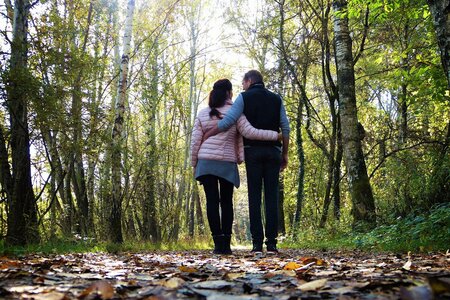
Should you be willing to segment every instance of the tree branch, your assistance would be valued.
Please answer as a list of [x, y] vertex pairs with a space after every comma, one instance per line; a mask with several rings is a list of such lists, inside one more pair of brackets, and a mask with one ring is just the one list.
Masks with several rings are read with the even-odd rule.
[[353, 63], [355, 65], [361, 56], [362, 52], [363, 53], [367, 36], [368, 35], [369, 25], [368, 21], [369, 17], [369, 5], [367, 5], [366, 10], [364, 23], [364, 27], [362, 40], [360, 45], [359, 50], [355, 56]]
[[386, 158], [387, 158], [399, 152], [406, 150], [412, 149], [421, 145], [426, 144], [439, 144], [443, 145], [445, 144], [439, 141], [423, 141], [418, 143], [407, 147], [401, 148], [396, 149], [384, 155], [383, 158], [377, 165], [371, 173], [369, 177], [370, 180], [374, 175], [377, 170], [381, 167], [386, 160]]

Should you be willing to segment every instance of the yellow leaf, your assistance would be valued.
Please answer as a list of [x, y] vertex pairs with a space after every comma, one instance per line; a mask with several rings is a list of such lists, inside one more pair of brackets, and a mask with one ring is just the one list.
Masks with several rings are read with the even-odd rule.
[[297, 287], [299, 289], [302, 291], [314, 291], [320, 289], [325, 286], [326, 282], [327, 284], [327, 279], [319, 279], [309, 282], [308, 282]]
[[301, 267], [301, 265], [300, 265], [295, 262], [290, 262], [286, 264], [283, 269], [286, 270], [294, 270]]
[[186, 282], [182, 279], [177, 277], [173, 277], [168, 280], [164, 282], [163, 281], [163, 286], [164, 286], [171, 289], [176, 289], [178, 288]]
[[198, 271], [198, 270], [192, 267], [184, 266], [180, 266], [179, 269], [182, 272], [190, 273], [194, 273]]

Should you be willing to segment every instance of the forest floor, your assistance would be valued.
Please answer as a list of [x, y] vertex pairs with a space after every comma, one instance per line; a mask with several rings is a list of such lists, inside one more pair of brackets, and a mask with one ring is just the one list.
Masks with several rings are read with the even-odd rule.
[[274, 256], [263, 255], [254, 257], [247, 248], [234, 250], [233, 255], [223, 256], [214, 255], [209, 251], [160, 251], [112, 254], [106, 253], [93, 253], [54, 255], [42, 255], [36, 254], [19, 257], [0, 257], [0, 299], [49, 299], [53, 300], [72, 299], [264, 299], [419, 299], [450, 299], [450, 253], [416, 254], [396, 254], [343, 251], [321, 251], [281, 249], [279, 254]]

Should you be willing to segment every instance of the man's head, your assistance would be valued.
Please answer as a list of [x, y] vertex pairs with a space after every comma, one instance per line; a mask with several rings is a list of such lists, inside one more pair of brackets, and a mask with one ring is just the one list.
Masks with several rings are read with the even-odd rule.
[[251, 70], [244, 74], [243, 82], [242, 80], [243, 88], [245, 90], [247, 90], [250, 86], [251, 84], [258, 83], [263, 83], [263, 79], [262, 75], [259, 71], [255, 70]]

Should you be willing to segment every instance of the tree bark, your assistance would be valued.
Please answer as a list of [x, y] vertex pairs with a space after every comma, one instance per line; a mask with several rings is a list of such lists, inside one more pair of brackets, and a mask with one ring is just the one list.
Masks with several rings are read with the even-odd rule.
[[[82, 132], [83, 128], [82, 123], [82, 84], [84, 67], [81, 66], [75, 78], [72, 89], [72, 102], [73, 132], [72, 149], [73, 153], [74, 167], [71, 174], [79, 214], [78, 215], [79, 232], [83, 235], [89, 235], [89, 204], [86, 185], [86, 178], [83, 163], [83, 153], [84, 143], [82, 137]], [[85, 53], [91, 25], [93, 10], [92, 0], [89, 5], [87, 21], [86, 27], [84, 31], [84, 37], [81, 49], [81, 56]], [[76, 52], [75, 40], [72, 40], [72, 47], [74, 52]], [[71, 3], [71, 14], [75, 14], [72, 1]]]
[[123, 44], [123, 51], [119, 79], [118, 93], [115, 104], [115, 117], [112, 132], [112, 145], [111, 162], [112, 166], [111, 170], [112, 194], [110, 224], [110, 240], [117, 243], [123, 243], [122, 226], [122, 186], [121, 179], [122, 169], [123, 127], [125, 111], [125, 103], [127, 94], [128, 78], [128, 66], [130, 53], [132, 32], [132, 24], [135, 4], [134, 0], [128, 1]]
[[11, 201], [12, 197], [12, 181], [11, 168], [10, 164], [8, 160], [8, 153], [6, 141], [3, 131], [3, 128], [0, 124], [0, 184], [2, 188], [0, 192], [5, 192], [7, 201]]
[[8, 204], [9, 210], [7, 223], [8, 225], [6, 241], [8, 245], [24, 245], [30, 243], [39, 241], [39, 237], [37, 219], [37, 207], [35, 202], [31, 179], [31, 169], [30, 144], [27, 114], [29, 92], [26, 87], [28, 86], [30, 75], [28, 69], [28, 40], [27, 42], [29, 9], [30, 3], [26, 0], [15, 0], [14, 5], [13, 38], [11, 48], [10, 70], [7, 85], [8, 110], [10, 115], [11, 133], [12, 173], [12, 183], [11, 198]]
[[146, 150], [146, 160], [145, 195], [142, 200], [142, 224], [143, 228], [142, 233], [142, 238], [145, 240], [150, 240], [157, 243], [160, 239], [158, 224], [157, 205], [156, 192], [156, 186], [158, 170], [157, 161], [157, 152], [158, 150], [156, 140], [156, 116], [158, 105], [158, 80], [159, 76], [158, 71], [158, 41], [155, 41], [155, 47], [152, 49], [148, 49], [148, 51], [153, 51], [150, 74], [149, 94], [150, 94], [147, 105], [149, 109]]
[[334, 184], [333, 195], [334, 216], [335, 220], [339, 221], [341, 214], [340, 208], [341, 208], [340, 192], [341, 170], [341, 166], [343, 155], [343, 151], [342, 138], [340, 120], [340, 114], [338, 110], [337, 115], [337, 150], [334, 167], [333, 174], [333, 180]]
[[437, 39], [440, 51], [441, 57], [441, 61], [448, 83], [448, 89], [450, 89], [450, 28], [450, 20], [449, 16], [450, 12], [450, 0], [428, 0], [428, 4], [432, 15], [437, 36]]
[[372, 227], [376, 225], [375, 206], [374, 200], [369, 180], [360, 138], [358, 130], [358, 123], [356, 101], [354, 67], [352, 53], [352, 41], [349, 33], [347, 11], [347, 1], [343, 0], [337, 0], [333, 2], [333, 8], [335, 12], [334, 21], [337, 72], [342, 136], [343, 140], [344, 158], [348, 173], [348, 179], [353, 207], [352, 206], [353, 223], [354, 227], [358, 227], [363, 224], [367, 226]]
[[[297, 192], [296, 207], [293, 224], [292, 225], [292, 235], [295, 240], [297, 237], [299, 228], [304, 197], [304, 187], [305, 165], [305, 158], [303, 146], [302, 129], [302, 118], [303, 108], [307, 101], [307, 96], [305, 88], [299, 78], [295, 68], [288, 55], [284, 39], [285, 8], [284, 10], [285, 0], [279, 2], [280, 18], [279, 33], [280, 49], [288, 71], [294, 80], [294, 84], [300, 91], [300, 96], [297, 105], [296, 128], [296, 135], [297, 153], [299, 161], [298, 178], [298, 187]], [[305, 68], [302, 73], [306, 75], [307, 68]]]

